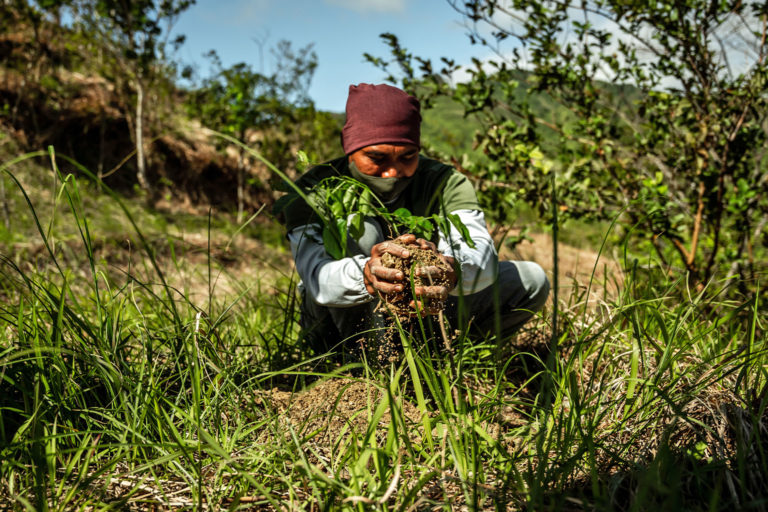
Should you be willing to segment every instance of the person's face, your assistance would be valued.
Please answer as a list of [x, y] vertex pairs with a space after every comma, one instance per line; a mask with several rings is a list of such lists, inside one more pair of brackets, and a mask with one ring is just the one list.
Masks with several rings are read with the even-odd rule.
[[362, 148], [349, 155], [349, 159], [354, 162], [361, 173], [371, 176], [386, 178], [409, 178], [414, 175], [418, 166], [418, 158], [419, 150], [417, 146], [412, 144], [377, 144]]

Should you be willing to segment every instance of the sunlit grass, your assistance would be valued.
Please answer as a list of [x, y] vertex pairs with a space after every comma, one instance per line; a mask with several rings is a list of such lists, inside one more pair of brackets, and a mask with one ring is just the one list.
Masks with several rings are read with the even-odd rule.
[[[168, 224], [141, 221], [147, 213], [121, 203], [117, 195], [85, 199], [83, 184], [71, 175], [57, 174], [55, 204], [41, 204], [4, 174], [15, 203], [24, 205], [39, 250], [33, 263], [4, 253], [0, 268], [0, 500], [19, 509], [39, 510], [161, 505], [169, 508], [380, 509], [588, 509], [611, 510], [764, 508], [766, 373], [764, 309], [754, 296], [740, 298], [727, 290], [731, 283], [713, 282], [700, 291], [688, 290], [684, 278], [672, 278], [628, 258], [620, 292], [587, 309], [581, 286], [560, 299], [556, 333], [548, 310], [537, 317], [525, 331], [499, 349], [494, 339], [474, 340], [461, 333], [450, 340], [450, 351], [441, 338], [425, 342], [417, 332], [397, 331], [403, 356], [388, 364], [365, 362], [338, 368], [300, 347], [294, 275], [277, 260], [259, 255], [263, 270], [246, 278], [219, 262], [221, 247], [235, 247], [245, 232], [217, 226], [215, 218], [188, 229], [198, 238], [194, 247], [168, 235]], [[96, 248], [103, 233], [115, 233], [115, 222], [132, 242], [130, 257], [110, 259]], [[109, 224], [94, 218], [108, 211]]]

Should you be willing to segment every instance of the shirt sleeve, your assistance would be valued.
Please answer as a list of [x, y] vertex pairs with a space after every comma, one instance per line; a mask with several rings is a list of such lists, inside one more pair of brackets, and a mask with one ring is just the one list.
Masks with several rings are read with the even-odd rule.
[[494, 281], [497, 273], [498, 257], [493, 241], [487, 229], [483, 212], [476, 210], [457, 210], [451, 213], [457, 214], [467, 229], [475, 247], [471, 248], [464, 240], [456, 227], [451, 224], [449, 233], [439, 232], [438, 251], [442, 254], [454, 257], [460, 266], [460, 280], [450, 294], [456, 296], [477, 292], [491, 285]]
[[363, 268], [370, 258], [361, 255], [334, 260], [326, 251], [321, 240], [319, 227], [315, 225], [298, 226], [287, 234], [297, 271], [302, 281], [303, 285], [318, 304], [331, 307], [351, 307], [371, 301], [373, 298], [366, 290], [363, 277]]

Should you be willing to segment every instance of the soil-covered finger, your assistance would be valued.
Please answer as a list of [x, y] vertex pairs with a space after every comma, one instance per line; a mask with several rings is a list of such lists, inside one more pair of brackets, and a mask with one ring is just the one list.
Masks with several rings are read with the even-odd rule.
[[380, 265], [371, 266], [371, 273], [377, 278], [383, 280], [392, 282], [396, 281], [400, 281], [404, 280], [405, 276], [402, 271], [396, 268], [391, 268], [384, 266]]
[[377, 281], [372, 285], [379, 292], [384, 295], [394, 295], [399, 293], [404, 290], [404, 286], [399, 283], [394, 283], [386, 281]]
[[377, 245], [376, 250], [380, 255], [389, 254], [396, 257], [404, 259], [409, 258], [411, 254], [409, 250], [402, 245], [392, 242], [384, 242]]
[[415, 275], [422, 278], [426, 280], [438, 280], [443, 278], [447, 273], [447, 268], [442, 267], [435, 265], [430, 265], [428, 266], [424, 266], [418, 267], [415, 271]]
[[444, 286], [417, 286], [414, 290], [415, 296], [423, 299], [427, 299], [438, 300], [443, 301], [447, 299], [448, 295], [448, 289]]
[[429, 241], [421, 238], [415, 240], [415, 245], [419, 246], [419, 249], [428, 251], [437, 252], [437, 248], [435, 244]]
[[417, 239], [415, 235], [413, 234], [404, 234], [394, 239], [394, 241], [403, 244], [413, 244]]

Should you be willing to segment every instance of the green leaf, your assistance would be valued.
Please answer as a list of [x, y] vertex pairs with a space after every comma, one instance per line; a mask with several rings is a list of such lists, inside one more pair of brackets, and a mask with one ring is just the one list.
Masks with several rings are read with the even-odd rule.
[[344, 255], [342, 248], [339, 242], [340, 237], [333, 232], [332, 228], [327, 224], [323, 229], [322, 237], [324, 246], [329, 255], [336, 260], [342, 259]]
[[475, 244], [472, 239], [467, 228], [460, 219], [457, 214], [447, 214], [446, 216], [450, 222], [459, 232], [464, 240], [470, 248], [475, 248]]
[[372, 192], [366, 187], [364, 187], [360, 197], [359, 203], [360, 211], [364, 216], [376, 216], [376, 210], [372, 203]]
[[428, 240], [431, 239], [432, 235], [434, 231], [434, 226], [432, 222], [427, 218], [421, 217], [417, 219], [416, 226], [419, 233], [420, 237]]
[[355, 210], [357, 199], [358, 199], [356, 187], [350, 183], [344, 183], [344, 186], [346, 186], [346, 190], [344, 190], [342, 201], [342, 204], [345, 212], [352, 212]]
[[302, 150], [297, 151], [297, 158], [296, 167], [298, 171], [302, 172], [308, 168], [309, 164], [309, 160], [307, 154]]
[[344, 216], [343, 198], [341, 196], [340, 192], [334, 191], [329, 195], [328, 200], [329, 206], [332, 216], [337, 219]]
[[412, 217], [412, 214], [408, 209], [404, 208], [399, 208], [393, 212], [392, 215], [393, 215], [397, 218], [403, 220]]
[[353, 239], [358, 240], [363, 236], [364, 232], [364, 217], [362, 213], [358, 212], [353, 215], [350, 220], [349, 225], [349, 234]]
[[338, 241], [341, 249], [342, 257], [346, 255], [347, 228], [348, 230], [346, 217], [336, 219], [336, 232], [338, 235]]

